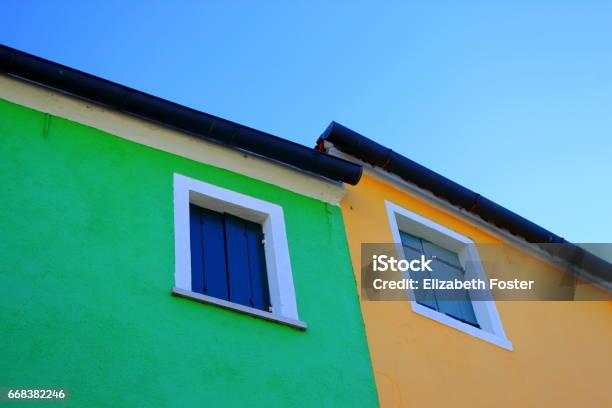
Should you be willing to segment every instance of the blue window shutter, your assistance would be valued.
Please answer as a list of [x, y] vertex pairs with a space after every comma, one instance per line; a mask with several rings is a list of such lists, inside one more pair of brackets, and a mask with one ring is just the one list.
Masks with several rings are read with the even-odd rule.
[[469, 292], [465, 291], [468, 300], [459, 302], [459, 306], [460, 306], [462, 310], [463, 320], [468, 323], [477, 327], [480, 327], [476, 318], [472, 303], [469, 297]]
[[227, 265], [229, 288], [229, 301], [252, 307], [251, 286], [249, 263], [248, 242], [245, 227], [245, 221], [229, 214], [224, 214], [225, 222], [225, 239], [226, 245]]
[[191, 286], [193, 292], [204, 293], [204, 279], [203, 256], [201, 216], [200, 208], [190, 204], [190, 240], [191, 262]]
[[[457, 254], [430, 242], [407, 233], [400, 231], [401, 240], [407, 260], [414, 259], [423, 254], [435, 260], [431, 263], [433, 272], [414, 272], [412, 277], [419, 282], [419, 287], [423, 288], [423, 278], [434, 278], [442, 280], [451, 280], [455, 279], [464, 280], [464, 273]], [[416, 295], [416, 301], [421, 304], [469, 324], [479, 327], [468, 291], [464, 290], [449, 291], [445, 290], [428, 290], [420, 289], [415, 291]]]
[[443, 261], [458, 268], [462, 267], [457, 253], [451, 251], [425, 240], [423, 240], [423, 249], [425, 254], [429, 257], [434, 257]]
[[422, 251], [422, 243], [421, 239], [405, 232], [401, 231], [400, 232], [400, 236], [402, 245], [404, 246], [408, 246], [417, 250]]
[[[463, 320], [463, 316], [459, 302], [455, 300], [459, 291], [442, 289], [440, 290], [436, 290], [436, 297], [438, 301], [438, 310], [441, 312], [456, 318]], [[438, 279], [444, 281], [450, 281], [456, 278], [453, 268], [442, 262], [435, 260], [431, 263], [432, 270], [431, 274], [434, 279]]]
[[[467, 290], [458, 289], [453, 291], [445, 290], [437, 290], [436, 296], [438, 303], [439, 311], [471, 325], [478, 326], [469, 294]], [[458, 269], [439, 261], [434, 261], [432, 264], [432, 277], [444, 280], [453, 280], [455, 279], [464, 280], [463, 272]]]
[[224, 222], [223, 215], [213, 211], [205, 209], [201, 209], [202, 219], [203, 259], [204, 294], [229, 301], [228, 279], [226, 261]]
[[247, 239], [249, 264], [251, 287], [252, 292], [251, 296], [252, 300], [252, 306], [261, 310], [268, 311], [270, 306], [268, 280], [266, 268], [262, 229], [261, 225], [249, 221], [245, 221]]
[[[430, 274], [427, 270], [423, 272], [413, 272], [409, 274], [411, 278], [418, 282], [418, 289], [414, 291], [416, 302], [438, 311], [438, 308], [435, 296], [434, 291], [430, 289], [423, 289], [425, 278], [431, 278]], [[422, 252], [416, 251], [411, 243], [409, 246], [403, 243], [403, 248], [406, 260], [409, 261], [416, 259], [420, 259]], [[420, 243], [418, 243], [419, 247]]]
[[217, 298], [268, 311], [270, 306], [269, 290], [261, 225], [233, 216], [190, 205], [190, 233], [192, 281], [192, 291]]

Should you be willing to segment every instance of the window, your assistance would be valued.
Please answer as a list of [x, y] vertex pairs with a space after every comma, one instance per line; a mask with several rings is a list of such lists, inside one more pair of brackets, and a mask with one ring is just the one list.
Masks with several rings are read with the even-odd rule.
[[191, 279], [192, 291], [206, 295], [266, 311], [270, 311], [270, 307], [262, 228], [260, 224], [245, 220], [226, 213], [220, 213], [190, 204], [190, 217]]
[[[420, 278], [447, 280], [459, 279], [463, 280], [478, 279], [486, 280], [486, 276], [475, 244], [471, 239], [391, 202], [385, 201], [393, 239], [398, 245], [399, 256], [407, 258], [424, 255], [430, 258], [435, 257], [432, 266], [432, 277], [420, 273]], [[470, 291], [454, 291], [452, 300], [444, 299], [443, 293], [433, 290], [408, 291], [413, 312], [458, 330], [506, 349], [512, 350], [512, 344], [507, 338], [494, 301], [490, 300], [471, 300]], [[457, 300], [457, 293], [463, 294], [463, 299]], [[419, 279], [416, 273], [413, 278]]]
[[[426, 278], [430, 279], [451, 280], [457, 279], [464, 280], [465, 272], [457, 254], [428, 241], [414, 236], [400, 230], [402, 246], [407, 260], [417, 259], [421, 254], [432, 260], [432, 273], [426, 272], [416, 274], [420, 280], [419, 287], [423, 288], [422, 280]], [[453, 290], [453, 300], [445, 300], [446, 291], [431, 289], [420, 289], [414, 293], [416, 301], [420, 304], [445, 314], [461, 321], [479, 328], [470, 297], [467, 290]], [[456, 301], [457, 296], [463, 298]]]
[[278, 205], [181, 175], [174, 174], [175, 265], [175, 285], [172, 291], [174, 295], [219, 306], [305, 330], [308, 325], [299, 320], [285, 227], [283, 208]]

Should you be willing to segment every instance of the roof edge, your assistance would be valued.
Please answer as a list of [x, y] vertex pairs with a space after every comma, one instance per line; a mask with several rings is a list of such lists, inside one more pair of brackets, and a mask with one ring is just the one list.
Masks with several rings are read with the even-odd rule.
[[361, 166], [342, 159], [333, 157], [291, 141], [224, 119], [142, 92], [128, 87], [0, 44], [0, 72], [10, 76], [26, 80], [134, 116], [154, 122], [163, 126], [183, 131], [192, 136], [217, 143], [275, 161], [324, 178], [354, 185], [359, 181], [362, 173]]
[[481, 195], [417, 163], [398, 153], [336, 122], [332, 122], [317, 140], [317, 150], [326, 151], [325, 143], [330, 143], [337, 149], [364, 162], [393, 174], [425, 190], [459, 208], [478, 217], [495, 227], [505, 230], [531, 244], [537, 245], [552, 257], [556, 257], [607, 282], [612, 283], [612, 264], [517, 214]]

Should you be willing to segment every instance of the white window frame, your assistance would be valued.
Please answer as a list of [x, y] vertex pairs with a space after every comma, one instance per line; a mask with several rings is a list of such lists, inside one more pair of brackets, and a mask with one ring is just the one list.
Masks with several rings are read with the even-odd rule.
[[[276, 204], [272, 203], [175, 173], [173, 179], [174, 201], [175, 253], [175, 286], [172, 292], [176, 295], [238, 311], [269, 320], [275, 321], [302, 329], [306, 329], [306, 323], [299, 320], [286, 233], [283, 208]], [[191, 286], [190, 215], [189, 217], [189, 204], [194, 204], [214, 211], [228, 213], [246, 220], [261, 224], [264, 236], [264, 250], [272, 311], [268, 312], [209, 296], [193, 292]]]
[[[394, 242], [401, 245], [400, 231], [404, 231], [433, 243], [458, 254], [460, 262], [466, 273], [466, 279], [487, 279], [474, 241], [452, 230], [389, 201], [385, 201], [389, 221]], [[508, 350], [513, 350], [512, 344], [507, 338], [494, 301], [490, 300], [482, 300], [472, 301], [474, 312], [480, 328], [476, 327], [453, 318], [445, 314], [422, 305], [415, 301], [416, 297], [412, 290], [407, 290], [413, 312], [416, 313]], [[403, 258], [404, 254], [398, 247], [399, 257]]]

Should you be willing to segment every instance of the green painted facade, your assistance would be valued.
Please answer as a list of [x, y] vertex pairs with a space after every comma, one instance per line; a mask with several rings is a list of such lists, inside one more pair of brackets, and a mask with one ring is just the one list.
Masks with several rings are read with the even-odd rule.
[[[134, 143], [86, 126], [0, 100], [0, 333], [0, 386], [10, 388], [64, 388], [70, 396], [61, 406], [249, 406], [276, 407], [303, 406], [376, 406], [377, 399], [340, 208], [254, 179]], [[175, 172], [281, 205], [284, 211], [300, 319], [310, 326], [305, 332], [264, 320], [169, 295], [174, 283], [174, 255], [172, 179]]]

